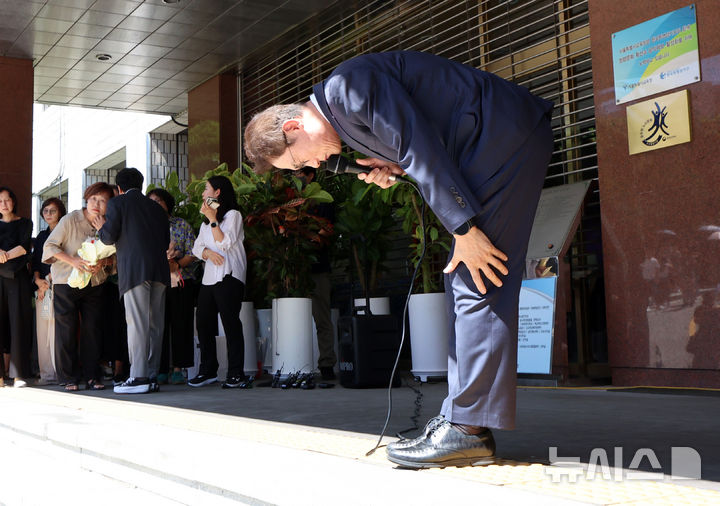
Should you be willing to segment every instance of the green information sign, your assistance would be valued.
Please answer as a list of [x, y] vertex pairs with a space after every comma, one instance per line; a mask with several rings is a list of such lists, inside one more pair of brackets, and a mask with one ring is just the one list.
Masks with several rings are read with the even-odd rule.
[[695, 5], [693, 4], [613, 34], [612, 41], [615, 94], [617, 104], [628, 102], [699, 81], [700, 77], [696, 14]]

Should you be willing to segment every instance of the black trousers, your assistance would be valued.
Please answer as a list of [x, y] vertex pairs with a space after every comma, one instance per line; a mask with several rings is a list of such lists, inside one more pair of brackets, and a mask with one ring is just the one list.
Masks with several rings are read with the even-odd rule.
[[101, 356], [102, 359], [108, 361], [121, 361], [129, 367], [127, 327], [124, 304], [119, 295], [118, 285], [110, 281], [107, 281], [100, 286], [103, 286], [103, 316], [101, 324], [103, 328], [103, 342]]
[[197, 329], [201, 355], [199, 374], [214, 376], [217, 372], [218, 366], [216, 346], [217, 327], [217, 316], [219, 312], [226, 335], [228, 358], [228, 377], [238, 376], [244, 378], [244, 340], [242, 324], [239, 315], [244, 295], [245, 284], [230, 275], [226, 275], [223, 280], [213, 285], [201, 285], [198, 296], [197, 319]]
[[55, 350], [57, 378], [60, 383], [76, 382], [74, 367], [75, 358], [78, 350], [77, 332], [78, 328], [78, 315], [80, 319], [80, 334], [79, 345], [82, 370], [82, 376], [84, 380], [101, 379], [98, 363], [100, 358], [102, 342], [103, 295], [105, 290], [103, 285], [85, 287], [81, 289], [73, 288], [66, 284], [55, 284], [54, 289], [55, 335]]
[[193, 311], [197, 295], [197, 284], [192, 280], [187, 279], [182, 287], [169, 288], [166, 292], [165, 323], [159, 373], [169, 372], [171, 359], [173, 367], [182, 368], [192, 367], [194, 363], [193, 334]]
[[[10, 378], [28, 378], [30, 374], [30, 355], [32, 347], [32, 327], [33, 321], [31, 301], [32, 296], [29, 273], [23, 269], [16, 273], [14, 278], [8, 278], [0, 276], [0, 341], [3, 353], [10, 353], [10, 364], [9, 371], [4, 371]], [[4, 370], [4, 360], [0, 366], [0, 371]]]

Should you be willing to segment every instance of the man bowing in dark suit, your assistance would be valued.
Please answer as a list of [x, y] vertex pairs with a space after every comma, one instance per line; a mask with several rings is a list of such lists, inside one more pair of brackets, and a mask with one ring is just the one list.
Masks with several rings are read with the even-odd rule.
[[99, 234], [100, 239], [106, 244], [116, 244], [117, 251], [119, 291], [125, 305], [130, 363], [130, 377], [123, 383], [114, 387], [114, 392], [120, 394], [146, 393], [157, 390], [156, 378], [160, 362], [164, 324], [165, 292], [170, 279], [167, 251], [170, 241], [168, 217], [164, 210], [154, 201], [142, 194], [141, 189], [144, 178], [136, 168], [124, 168], [116, 175], [116, 182], [121, 194], [109, 202], [105, 217], [97, 217], [93, 223]]
[[483, 71], [430, 54], [402, 51], [362, 55], [343, 63], [315, 87], [308, 103], [274, 106], [254, 117], [245, 130], [245, 153], [259, 172], [274, 167], [298, 170], [306, 165], [317, 167], [331, 155], [341, 152], [341, 139], [352, 148], [373, 157], [357, 161], [371, 172], [358, 176], [366, 182], [389, 188], [391, 174], [408, 174], [414, 178], [427, 202], [454, 239], [445, 275], [446, 301], [450, 330], [448, 366], [448, 393], [439, 415], [430, 420], [419, 438], [388, 444], [388, 459], [402, 466], [417, 468], [488, 464], [494, 460], [495, 445], [491, 429], [514, 429], [516, 389], [518, 300], [529, 235], [553, 145], [550, 117], [552, 103], [534, 96], [524, 88]]

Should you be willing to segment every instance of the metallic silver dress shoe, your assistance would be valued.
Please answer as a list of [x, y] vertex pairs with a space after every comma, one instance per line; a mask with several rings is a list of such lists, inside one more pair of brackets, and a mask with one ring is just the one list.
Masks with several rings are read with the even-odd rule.
[[398, 441], [389, 443], [387, 446], [388, 450], [393, 450], [411, 447], [425, 439], [432, 430], [439, 424], [445, 420], [444, 415], [437, 415], [428, 421], [425, 426], [422, 434], [415, 438], [410, 438], [402, 439]]
[[487, 465], [495, 462], [495, 441], [489, 429], [478, 435], [467, 435], [446, 420], [442, 420], [414, 445], [404, 448], [395, 448], [387, 447], [387, 456], [390, 461], [404, 467], [421, 469], [426, 468], [437, 468]]

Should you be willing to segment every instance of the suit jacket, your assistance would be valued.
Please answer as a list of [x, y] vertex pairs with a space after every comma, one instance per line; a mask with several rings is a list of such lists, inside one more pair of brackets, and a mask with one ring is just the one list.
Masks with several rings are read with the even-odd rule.
[[354, 149], [369, 155], [397, 163], [418, 182], [425, 199], [446, 228], [451, 232], [481, 211], [483, 200], [493, 194], [502, 180], [498, 175], [504, 163], [518, 150], [544, 117], [549, 118], [553, 103], [532, 95], [524, 88], [506, 81], [492, 74], [430, 54], [405, 51], [359, 55], [339, 65], [328, 78], [313, 87], [313, 93], [322, 112], [343, 140]]
[[107, 244], [115, 244], [117, 249], [118, 281], [120, 296], [130, 289], [147, 281], [157, 281], [166, 285], [170, 284], [169, 266], [166, 253], [170, 243], [169, 221], [166, 213], [159, 204], [142, 194], [141, 190], [131, 190], [110, 200], [107, 207], [105, 224], [98, 232], [101, 240]]

